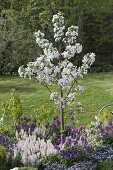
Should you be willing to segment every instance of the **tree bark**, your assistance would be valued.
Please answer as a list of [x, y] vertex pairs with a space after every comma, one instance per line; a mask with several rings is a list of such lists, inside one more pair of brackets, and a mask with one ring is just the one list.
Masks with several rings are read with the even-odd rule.
[[63, 135], [64, 129], [64, 111], [62, 97], [63, 99], [63, 91], [61, 85], [60, 87], [61, 96], [60, 107], [60, 112], [61, 126], [61, 144], [62, 142]]

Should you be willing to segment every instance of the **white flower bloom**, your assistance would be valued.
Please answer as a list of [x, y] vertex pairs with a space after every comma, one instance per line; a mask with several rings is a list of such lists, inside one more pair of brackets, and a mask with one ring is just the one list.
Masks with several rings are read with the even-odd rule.
[[2, 125], [4, 120], [4, 114], [3, 114], [0, 120], [0, 125]]
[[68, 58], [69, 53], [67, 52], [69, 51], [64, 51], [62, 54], [63, 58]]
[[75, 94], [74, 93], [70, 93], [67, 97], [69, 98], [67, 99], [71, 101], [75, 100]]
[[20, 168], [16, 167], [12, 169], [9, 170], [20, 170], [18, 169]]
[[58, 100], [58, 93], [56, 92], [52, 92], [50, 95], [50, 99], [54, 100]]
[[81, 53], [82, 51], [82, 45], [80, 43], [76, 43], [75, 45], [76, 49], [76, 53]]
[[92, 65], [95, 61], [95, 54], [93, 53], [90, 53], [86, 54], [83, 58], [82, 63], [83, 61], [83, 65], [85, 68], [85, 65], [88, 67]]
[[82, 93], [84, 92], [84, 87], [83, 87], [79, 85], [79, 86], [76, 87], [75, 90]]
[[20, 77], [24, 77], [25, 71], [24, 73], [25, 68], [24, 70], [23, 66], [20, 66], [18, 70], [18, 72], [20, 76]]
[[65, 30], [64, 22], [64, 18], [60, 12], [58, 14], [54, 15], [53, 16], [52, 23], [53, 21], [54, 31], [54, 38], [56, 42], [61, 40], [61, 39], [64, 34], [64, 28]]
[[72, 24], [72, 26], [68, 28], [68, 30], [65, 35], [66, 39], [65, 37], [63, 40], [66, 44], [69, 43], [67, 44], [72, 44], [76, 42], [76, 39], [78, 35], [78, 28], [79, 30], [78, 26], [73, 26]]
[[58, 85], [62, 86], [63, 87], [67, 86], [68, 82], [68, 79], [65, 77], [58, 80]]

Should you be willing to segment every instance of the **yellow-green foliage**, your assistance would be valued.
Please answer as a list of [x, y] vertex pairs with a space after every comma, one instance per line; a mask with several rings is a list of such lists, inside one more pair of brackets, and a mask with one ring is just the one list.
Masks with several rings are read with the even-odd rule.
[[3, 158], [7, 156], [7, 151], [4, 147], [0, 145], [0, 158]]
[[101, 114], [98, 116], [98, 117], [100, 121], [101, 122], [105, 124], [110, 121], [111, 123], [113, 120], [113, 116], [110, 112], [106, 112]]
[[7, 114], [7, 116], [15, 121], [18, 121], [22, 115], [23, 114], [22, 105], [22, 101], [19, 94], [13, 89], [11, 93], [11, 96], [9, 100], [4, 102], [1, 102], [0, 104], [1, 110], [4, 115], [4, 118]]
[[8, 109], [13, 117], [17, 120], [19, 119], [22, 114], [22, 102], [18, 93], [14, 92], [16, 91], [14, 89], [11, 94], [11, 99], [10, 97]]

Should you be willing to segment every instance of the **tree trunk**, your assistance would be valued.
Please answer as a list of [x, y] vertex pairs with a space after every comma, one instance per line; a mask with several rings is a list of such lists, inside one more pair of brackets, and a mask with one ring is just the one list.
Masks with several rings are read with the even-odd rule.
[[63, 99], [63, 91], [61, 86], [60, 88], [61, 95], [60, 108], [60, 112], [61, 126], [61, 144], [62, 142], [63, 135], [64, 129], [64, 111], [62, 97]]

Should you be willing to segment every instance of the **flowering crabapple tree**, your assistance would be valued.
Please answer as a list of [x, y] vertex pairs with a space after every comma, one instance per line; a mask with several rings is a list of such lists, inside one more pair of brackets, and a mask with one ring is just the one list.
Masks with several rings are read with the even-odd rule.
[[[36, 60], [36, 61], [28, 63], [26, 68], [25, 69], [22, 65], [18, 70], [20, 77], [24, 77], [35, 78], [50, 91], [50, 99], [54, 100], [57, 104], [59, 104], [60, 111], [61, 125], [61, 133], [63, 132], [64, 128], [64, 113], [66, 106], [76, 104], [75, 95], [76, 90], [81, 91], [83, 90], [81, 86], [77, 86], [76, 83], [78, 79], [83, 78], [84, 75], [86, 75], [88, 70], [91, 66], [95, 60], [95, 54], [93, 53], [89, 53], [84, 56], [82, 60], [82, 65], [80, 66], [75, 66], [71, 61], [71, 59], [82, 52], [82, 46], [81, 44], [77, 42], [78, 32], [78, 26], [70, 26], [65, 32], [64, 18], [61, 12], [60, 12], [55, 15], [53, 15], [52, 24], [53, 22], [54, 32], [54, 43], [48, 42], [50, 41], [44, 38], [44, 34], [40, 30], [34, 34], [36, 38], [36, 43], [38, 43], [39, 47], [42, 48], [43, 52]], [[50, 87], [51, 84], [57, 84], [59, 88], [59, 92], [53, 92]]]

